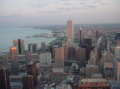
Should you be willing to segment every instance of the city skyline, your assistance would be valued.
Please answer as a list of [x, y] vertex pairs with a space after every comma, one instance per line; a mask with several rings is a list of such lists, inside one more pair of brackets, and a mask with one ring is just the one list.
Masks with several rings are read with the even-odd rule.
[[[59, 31], [61, 32], [57, 32], [54, 30], [49, 34], [44, 34], [40, 32], [39, 33], [37, 29], [37, 34], [40, 33], [43, 35], [39, 35], [27, 36], [28, 39], [22, 38], [22, 36], [19, 37], [21, 38], [14, 37], [13, 36], [12, 41], [7, 44], [13, 43], [12, 44], [8, 49], [9, 51], [4, 52], [3, 53], [1, 49], [0, 58], [0, 89], [89, 89], [94, 89], [92, 88], [99, 89], [120, 89], [120, 33], [118, 30], [120, 29], [119, 27], [116, 31], [115, 29], [111, 27], [107, 27], [102, 30], [97, 26], [93, 29], [94, 25], [93, 27], [89, 26], [85, 26], [83, 29], [79, 29], [75, 31], [74, 23], [71, 19], [66, 22], [66, 27], [65, 32]], [[54, 38], [56, 39], [51, 39], [50, 43], [46, 44], [45, 42], [41, 42], [39, 41], [41, 40], [36, 38], [41, 38], [45, 37], [44, 41], [46, 40], [47, 42], [48, 38]], [[11, 32], [4, 32], [10, 34], [15, 35], [15, 34], [20, 35], [17, 33], [13, 34], [14, 31], [18, 32], [20, 30], [16, 30], [16, 29], [12, 31], [13, 28], [9, 28]], [[33, 28], [33, 32], [29, 27], [27, 30], [27, 35], [31, 33], [28, 32], [30, 32], [34, 33], [36, 28]], [[19, 33], [24, 34], [25, 28], [20, 28], [21, 33], [20, 31]], [[30, 43], [25, 42], [30, 40], [30, 38], [35, 36], [35, 38]], [[36, 39], [37, 40], [38, 44], [33, 41]], [[2, 29], [3, 32], [0, 32], [4, 35], [3, 27]], [[5, 38], [7, 38], [7, 34], [5, 34]], [[8, 35], [8, 38], [12, 36]], [[1, 44], [0, 48], [3, 45]], [[2, 41], [3, 39], [1, 35]]]
[[56, 24], [65, 24], [66, 20], [71, 19], [75, 20], [76, 23], [81, 24], [91, 24], [112, 23], [120, 23], [120, 10], [118, 9], [119, 7], [120, 1], [118, 0], [46, 0], [42, 1], [36, 0], [32, 1], [34, 0], [0, 0], [0, 26], [14, 26], [33, 25], [37, 25]]

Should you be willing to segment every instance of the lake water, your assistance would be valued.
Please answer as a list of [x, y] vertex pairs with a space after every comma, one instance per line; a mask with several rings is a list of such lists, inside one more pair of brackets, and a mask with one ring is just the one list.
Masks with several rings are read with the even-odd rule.
[[4, 51], [9, 50], [9, 48], [13, 45], [12, 41], [18, 39], [19, 38], [24, 40], [25, 42], [25, 46], [27, 46], [27, 44], [32, 43], [37, 43], [38, 45], [42, 44], [40, 43], [43, 42], [47, 43], [53, 40], [55, 38], [44, 38], [40, 37], [36, 38], [30, 37], [32, 38], [27, 38], [27, 36], [32, 36], [38, 34], [47, 33], [51, 33], [51, 30], [41, 29], [27, 28], [0, 28], [0, 51]]

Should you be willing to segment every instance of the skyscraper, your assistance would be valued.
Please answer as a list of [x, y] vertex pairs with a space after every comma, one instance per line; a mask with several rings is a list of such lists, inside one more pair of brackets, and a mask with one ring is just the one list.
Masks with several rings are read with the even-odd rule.
[[32, 53], [36, 53], [37, 49], [37, 44], [28, 44], [28, 51]]
[[79, 31], [79, 36], [80, 44], [81, 46], [82, 38], [82, 30]]
[[37, 82], [38, 70], [36, 66], [36, 63], [31, 63], [27, 65], [27, 73], [28, 75], [32, 75], [33, 76], [34, 86], [36, 86]]
[[63, 67], [64, 65], [65, 53], [65, 48], [64, 47], [60, 47], [58, 48], [54, 48], [55, 52], [55, 62], [58, 68], [59, 67]]
[[10, 55], [12, 59], [16, 59], [17, 53], [17, 48], [15, 47], [11, 47], [10, 50]]
[[10, 86], [9, 79], [9, 75], [8, 70], [4, 67], [0, 65], [0, 89], [11, 89]]
[[67, 23], [67, 39], [69, 40], [73, 40], [74, 38], [74, 29], [72, 20], [69, 20]]
[[114, 67], [116, 80], [118, 80], [119, 82], [120, 78], [120, 59], [118, 57], [115, 61], [115, 66]]
[[24, 40], [19, 39], [17, 40], [13, 40], [13, 44], [17, 49], [17, 53], [19, 54], [23, 54], [24, 52]]
[[120, 58], [120, 40], [116, 40], [118, 41], [116, 42], [117, 44], [115, 48], [115, 52], [114, 50], [115, 53], [115, 57], [117, 58]]

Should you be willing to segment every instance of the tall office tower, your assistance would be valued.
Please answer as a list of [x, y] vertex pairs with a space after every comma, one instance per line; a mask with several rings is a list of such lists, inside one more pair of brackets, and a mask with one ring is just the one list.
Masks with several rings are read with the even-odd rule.
[[44, 52], [46, 51], [47, 47], [46, 43], [44, 41], [43, 43], [42, 41], [40, 50]]
[[79, 36], [80, 44], [81, 46], [82, 40], [82, 30], [79, 31]]
[[17, 49], [17, 53], [19, 54], [23, 54], [25, 50], [24, 47], [24, 40], [19, 39], [17, 40], [13, 40], [13, 44]]
[[[49, 50], [51, 54], [52, 59], [54, 59], [55, 57], [55, 52], [53, 47], [51, 46], [49, 49]], [[52, 61], [53, 61], [54, 60], [52, 60]]]
[[0, 89], [11, 89], [10, 86], [9, 79], [9, 75], [8, 70], [4, 67], [0, 65]]
[[14, 59], [12, 60], [16, 59], [17, 55], [17, 48], [15, 47], [11, 47], [10, 50], [10, 55], [11, 59]]
[[115, 38], [116, 40], [120, 40], [120, 33], [118, 33], [120, 32], [116, 33]]
[[61, 48], [54, 48], [55, 54], [55, 63], [57, 67], [63, 67], [64, 65], [65, 54], [65, 50], [64, 47], [59, 47]]
[[36, 63], [30, 63], [32, 64], [28, 64], [27, 67], [27, 73], [28, 75], [32, 75], [33, 76], [34, 86], [36, 86], [37, 82], [38, 70], [36, 66]]
[[64, 47], [56, 47], [58, 48], [54, 48], [54, 52], [55, 56], [54, 58], [55, 62], [52, 69], [54, 73], [55, 72], [62, 72], [63, 74], [64, 70], [64, 62], [66, 57], [66, 53], [64, 52], [66, 52]]
[[76, 51], [74, 47], [68, 47], [68, 60], [75, 60], [75, 55], [76, 57], [75, 53], [76, 55]]
[[67, 23], [67, 39], [71, 41], [72, 40], [74, 40], [74, 29], [72, 20], [69, 20]]
[[88, 46], [91, 47], [92, 47], [92, 39], [88, 38], [87, 38], [83, 39], [83, 41], [84, 45], [88, 47]]
[[32, 53], [36, 53], [37, 51], [37, 44], [28, 44], [28, 51]]
[[31, 75], [26, 75], [28, 76], [24, 76], [23, 79], [22, 84], [23, 82], [23, 89], [34, 89], [34, 85], [33, 76]]
[[44, 48], [45, 49], [46, 48], [46, 44], [47, 43], [43, 42], [41, 44], [41, 49]]
[[95, 34], [97, 34], [95, 36], [97, 40], [99, 38], [101, 33], [99, 32], [101, 31], [96, 30]]
[[86, 50], [87, 49], [83, 48], [79, 47], [81, 48], [76, 48], [76, 52], [75, 57], [78, 61], [81, 61], [86, 59]]
[[115, 71], [115, 76], [117, 80], [120, 80], [120, 59], [116, 59], [115, 62], [115, 69], [114, 67]]
[[115, 48], [114, 53], [115, 51], [115, 56], [116, 58], [120, 58], [120, 40], [117, 40], [117, 46]]
[[83, 40], [83, 45], [85, 46], [86, 50], [86, 60], [89, 60], [91, 51], [92, 49], [92, 39], [87, 38]]

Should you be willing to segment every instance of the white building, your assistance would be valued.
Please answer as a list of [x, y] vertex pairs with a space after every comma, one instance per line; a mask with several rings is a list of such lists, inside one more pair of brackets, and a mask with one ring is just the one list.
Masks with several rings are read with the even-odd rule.
[[115, 56], [116, 58], [120, 58], [120, 46], [116, 46], [118, 47], [115, 47]]
[[49, 52], [44, 52], [46, 53], [41, 53], [39, 56], [40, 60], [39, 58], [40, 64], [47, 65], [51, 65], [52, 58], [51, 57], [51, 53]]

